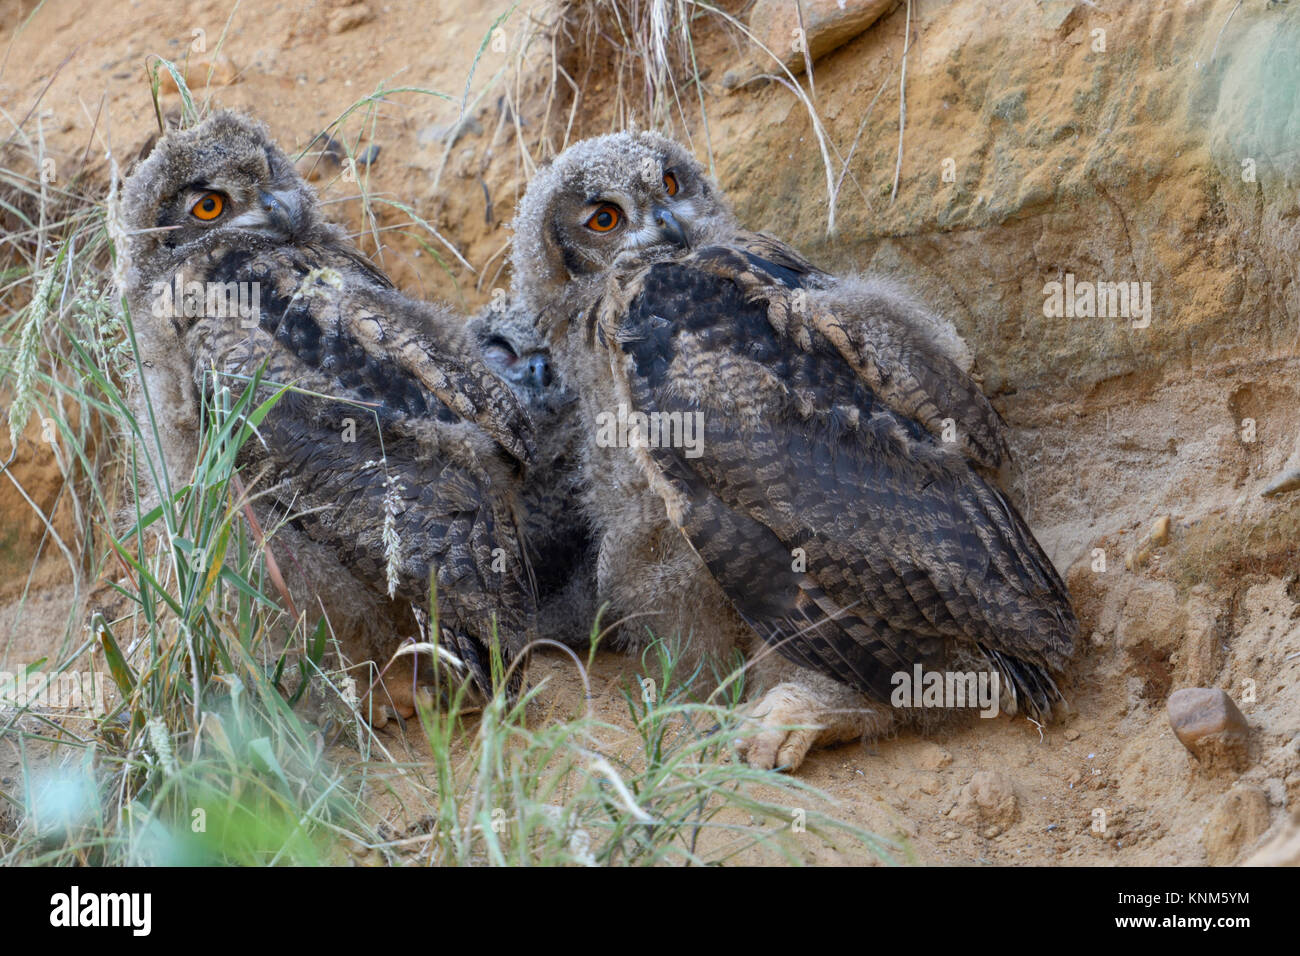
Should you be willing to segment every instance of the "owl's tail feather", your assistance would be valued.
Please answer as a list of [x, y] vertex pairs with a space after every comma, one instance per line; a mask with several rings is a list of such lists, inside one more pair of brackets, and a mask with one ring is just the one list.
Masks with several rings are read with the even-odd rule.
[[[481, 692], [489, 697], [501, 688], [513, 700], [522, 685], [521, 667], [510, 667], [521, 650], [534, 637], [536, 597], [534, 577], [513, 506], [506, 496], [495, 495], [485, 486], [475, 497], [475, 507], [451, 513], [435, 555], [430, 555], [430, 563], [437, 568], [440, 626], [450, 637], [451, 649], [464, 660]], [[498, 686], [505, 673], [510, 675], [503, 688]]]
[[1048, 671], [1040, 665], [980, 645], [980, 649], [1003, 680], [1004, 700], [1009, 696], [1011, 706], [1006, 709], [1013, 713], [1024, 711], [1041, 720], [1051, 720], [1055, 707], [1068, 704]]
[[[468, 634], [444, 631], [444, 639], [467, 668], [470, 677], [481, 694], [487, 699], [499, 692], [504, 692], [507, 703], [514, 704], [523, 686], [523, 671], [520, 667], [510, 668], [513, 658], [505, 653], [503, 645], [495, 639], [489, 646]], [[494, 653], [497, 658], [494, 671]]]

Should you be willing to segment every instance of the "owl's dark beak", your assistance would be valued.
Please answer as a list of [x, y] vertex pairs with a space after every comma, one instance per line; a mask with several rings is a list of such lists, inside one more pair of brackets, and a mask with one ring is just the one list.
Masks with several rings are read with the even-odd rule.
[[295, 236], [300, 224], [300, 211], [297, 198], [287, 191], [277, 192], [259, 190], [259, 200], [266, 215], [269, 227], [288, 236]]
[[553, 380], [553, 376], [548, 358], [543, 355], [532, 355], [527, 362], [527, 380], [534, 389], [541, 390], [549, 388]]
[[670, 211], [663, 207], [655, 206], [653, 212], [654, 217], [659, 226], [660, 235], [663, 239], [684, 249], [689, 248], [690, 243], [686, 231]]

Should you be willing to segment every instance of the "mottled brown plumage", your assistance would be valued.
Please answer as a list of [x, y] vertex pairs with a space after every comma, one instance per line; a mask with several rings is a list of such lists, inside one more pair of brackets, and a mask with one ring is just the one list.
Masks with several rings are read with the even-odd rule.
[[[545, 330], [559, 369], [579, 394], [587, 431], [589, 492], [584, 499], [597, 533], [599, 597], [612, 603], [614, 615], [643, 615], [622, 636], [636, 647], [647, 625], [661, 636], [680, 635], [693, 658], [721, 666], [735, 648], [750, 652], [761, 727], [746, 754], [758, 766], [798, 765], [809, 748], [930, 716], [889, 705], [895, 675], [923, 669], [995, 670], [1004, 680], [1003, 706], [1046, 713], [1059, 695], [1051, 676], [1069, 659], [1077, 626], [1063, 582], [992, 477], [1007, 459], [1004, 424], [967, 372], [970, 358], [950, 325], [884, 282], [826, 274], [773, 237], [741, 230], [709, 180], [680, 146], [653, 134], [631, 132], [584, 142], [563, 154], [530, 185], [516, 221], [515, 295]], [[703, 444], [692, 449], [685, 440], [616, 447], [601, 439], [600, 424], [621, 409], [673, 422], [699, 415]]]
[[[140, 421], [151, 401], [172, 482], [184, 482], [194, 465], [205, 418], [202, 408], [226, 387], [236, 395], [259, 369], [264, 379], [259, 401], [281, 385], [291, 385], [240, 455], [246, 478], [259, 477], [259, 509], [268, 528], [286, 520], [271, 542], [304, 609], [323, 608], [350, 652], [383, 666], [402, 639], [416, 636], [410, 607], [426, 608], [435, 571], [442, 638], [462, 658], [481, 687], [488, 687], [488, 648], [499, 640], [507, 660], [531, 637], [534, 597], [520, 533], [517, 494], [520, 474], [532, 454], [531, 424], [508, 388], [482, 364], [460, 321], [441, 308], [405, 298], [321, 213], [315, 196], [259, 123], [223, 111], [190, 131], [170, 131], [126, 183], [125, 214], [131, 237], [127, 288], [144, 374]], [[219, 293], [188, 314], [165, 300], [178, 281]], [[387, 683], [398, 713], [411, 713], [413, 692], [407, 666]], [[246, 318], [231, 312], [220, 290], [257, 289], [257, 306]], [[385, 542], [385, 518], [397, 539]]]
[[500, 297], [472, 318], [466, 329], [479, 345], [484, 363], [508, 384], [532, 419], [537, 446], [520, 495], [525, 518], [526, 541], [537, 585], [538, 599], [537, 635], [578, 647], [588, 644], [596, 614], [593, 538], [581, 503], [584, 484], [582, 425], [576, 397], [554, 371], [549, 350], [531, 315]]

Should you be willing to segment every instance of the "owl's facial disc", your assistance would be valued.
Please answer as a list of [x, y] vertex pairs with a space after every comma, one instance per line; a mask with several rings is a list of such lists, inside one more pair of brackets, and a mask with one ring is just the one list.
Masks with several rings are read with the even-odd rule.
[[483, 357], [489, 368], [502, 377], [516, 390], [524, 388], [541, 392], [550, 388], [554, 381], [549, 357], [544, 351], [533, 351], [520, 354], [504, 339], [498, 336], [490, 336], [482, 347]]
[[268, 149], [236, 162], [219, 163], [208, 169], [199, 169], [196, 177], [161, 207], [158, 226], [167, 229], [166, 245], [182, 249], [197, 244], [208, 245], [219, 237], [224, 241], [290, 242], [300, 238], [309, 225], [309, 217], [300, 183], [288, 162]]
[[622, 256], [635, 253], [639, 259], [676, 256], [693, 245], [693, 221], [696, 215], [692, 183], [688, 172], [665, 166], [660, 158], [646, 156], [638, 173], [625, 187], [604, 189], [578, 204], [576, 231], [581, 240], [574, 244], [584, 251], [584, 263], [569, 262], [572, 273], [601, 268]]

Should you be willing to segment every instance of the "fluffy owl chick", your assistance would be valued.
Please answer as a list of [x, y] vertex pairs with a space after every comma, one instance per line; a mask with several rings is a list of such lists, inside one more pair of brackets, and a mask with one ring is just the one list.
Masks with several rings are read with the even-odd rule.
[[480, 348], [484, 363], [506, 382], [532, 418], [537, 448], [522, 488], [521, 500], [525, 516], [526, 542], [537, 585], [538, 601], [537, 635], [578, 647], [588, 643], [596, 613], [594, 560], [591, 532], [580, 501], [584, 483], [582, 427], [576, 397], [555, 373], [548, 348], [531, 315], [503, 299], [487, 306], [468, 322], [467, 329]]
[[812, 746], [883, 732], [901, 723], [929, 723], [933, 698], [898, 694], [920, 673], [982, 671], [986, 690], [996, 684], [1003, 707], [1046, 713], [1060, 696], [1052, 677], [1070, 658], [1077, 625], [1063, 581], [992, 477], [1007, 458], [1003, 422], [962, 366], [964, 348], [949, 325], [883, 283], [826, 274], [773, 236], [743, 232], [702, 169], [678, 144], [644, 131], [604, 137], [574, 145], [534, 179], [519, 207], [513, 256], [514, 294], [546, 334], [560, 372], [580, 396], [590, 488], [584, 499], [597, 539], [598, 596], [616, 616], [640, 616], [624, 636], [635, 646], [645, 629], [682, 640], [693, 661], [721, 663], [736, 647], [748, 653], [752, 711], [760, 726], [745, 747], [753, 765], [797, 767]]
[[[489, 688], [489, 647], [498, 639], [508, 660], [530, 636], [535, 601], [521, 538], [517, 496], [519, 472], [532, 453], [531, 425], [510, 391], [482, 364], [460, 321], [439, 307], [405, 298], [321, 213], [318, 200], [259, 122], [223, 111], [190, 130], [168, 132], [125, 184], [124, 218], [130, 238], [127, 292], [144, 373], [139, 422], [150, 421], [144, 403], [151, 404], [173, 489], [188, 482], [205, 435], [208, 408], [262, 371], [261, 399], [292, 384], [242, 449], [240, 465], [256, 491], [264, 528], [284, 524], [271, 541], [298, 605], [310, 613], [323, 608], [350, 656], [385, 664], [402, 639], [415, 635], [411, 606], [427, 608], [431, 577], [435, 580], [443, 645], [460, 657], [481, 688]], [[413, 713], [415, 673], [403, 662], [387, 673], [386, 689], [398, 714]]]

